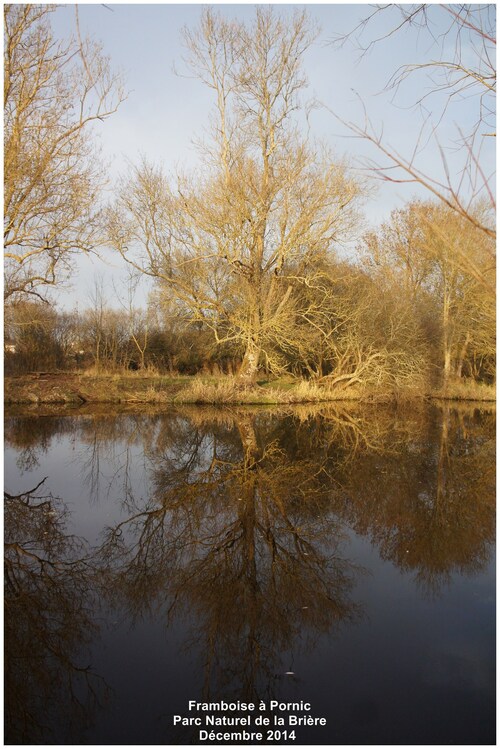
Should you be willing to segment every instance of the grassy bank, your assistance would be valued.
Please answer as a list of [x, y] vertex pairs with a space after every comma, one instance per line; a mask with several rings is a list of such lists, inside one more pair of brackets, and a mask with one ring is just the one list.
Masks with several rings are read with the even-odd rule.
[[[67, 373], [41, 373], [41, 374], [5, 378], [5, 404], [67, 404], [76, 406], [86, 403], [100, 403], [125, 404], [129, 403], [160, 404], [164, 403], [179, 404], [282, 404], [336, 400], [341, 394], [302, 381], [282, 380], [260, 382], [250, 387], [242, 387], [233, 377], [143, 376], [132, 374], [90, 375]], [[342, 392], [342, 399], [358, 399], [360, 394]]]
[[343, 389], [287, 378], [259, 382], [249, 387], [243, 387], [233, 377], [187, 376], [148, 376], [132, 373], [91, 375], [83, 373], [41, 373], [30, 375], [5, 378], [5, 404], [65, 404], [77, 406], [87, 403], [131, 404], [135, 403], [154, 404], [260, 404], [264, 405], [342, 401], [349, 400], [388, 401], [427, 397], [443, 400], [462, 400], [495, 401], [495, 387], [474, 383], [459, 383], [448, 388], [421, 393], [383, 391], [371, 389]]
[[429, 396], [436, 399], [445, 400], [474, 401], [496, 401], [496, 390], [495, 386], [477, 382], [464, 380], [453, 383], [448, 386], [436, 389], [430, 392]]

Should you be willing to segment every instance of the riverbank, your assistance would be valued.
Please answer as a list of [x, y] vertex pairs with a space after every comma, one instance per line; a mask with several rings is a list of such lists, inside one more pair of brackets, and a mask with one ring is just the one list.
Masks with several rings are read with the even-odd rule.
[[128, 404], [138, 403], [151, 404], [257, 404], [267, 405], [343, 401], [389, 401], [414, 398], [433, 398], [443, 400], [495, 401], [495, 387], [486, 385], [459, 383], [449, 388], [422, 393], [381, 391], [373, 389], [354, 389], [330, 388], [326, 386], [289, 378], [261, 381], [250, 387], [243, 387], [232, 377], [188, 376], [147, 376], [134, 373], [98, 375], [47, 372], [13, 377], [4, 377], [4, 404], [66, 404], [75, 406], [91, 403]]

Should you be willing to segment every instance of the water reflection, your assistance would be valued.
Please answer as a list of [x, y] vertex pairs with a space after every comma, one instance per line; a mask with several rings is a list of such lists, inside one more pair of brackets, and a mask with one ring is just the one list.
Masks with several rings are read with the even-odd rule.
[[116, 570], [115, 592], [136, 616], [157, 603], [170, 616], [187, 615], [193, 623], [189, 638], [204, 655], [204, 697], [211, 697], [213, 692], [255, 700], [271, 694], [276, 679], [282, 678], [287, 668], [280, 661], [281, 653], [290, 649], [300, 633], [302, 645], [359, 613], [349, 595], [357, 568], [338, 551], [343, 537], [342, 526], [331, 512], [333, 493], [324, 458], [307, 451], [291, 459], [283, 445], [280, 425], [247, 413], [229, 413], [216, 420], [202, 421], [195, 431], [191, 420], [181, 417], [161, 423], [146, 451], [154, 476], [154, 493], [144, 505], [138, 502], [132, 514], [109, 531], [102, 550], [107, 564]]
[[74, 430], [70, 420], [63, 417], [44, 417], [33, 416], [29, 417], [12, 417], [5, 420], [4, 429], [4, 439], [6, 444], [16, 449], [17, 453], [17, 466], [22, 473], [38, 468], [54, 437]]
[[350, 499], [341, 510], [342, 517], [360, 533], [369, 536], [383, 558], [389, 560], [402, 570], [413, 572], [416, 583], [425, 594], [436, 596], [450, 581], [453, 573], [474, 574], [485, 568], [490, 556], [495, 537], [495, 425], [493, 415], [474, 409], [451, 409], [446, 406], [439, 410], [437, 418], [425, 418], [419, 429], [400, 442], [397, 452], [388, 452], [381, 456], [372, 451], [357, 462], [356, 470], [342, 471], [338, 477]]
[[82, 705], [92, 694], [86, 672], [75, 654], [91, 637], [95, 619], [88, 604], [90, 590], [99, 590], [109, 603], [137, 622], [151, 617], [168, 627], [181, 619], [185, 624], [184, 649], [198, 655], [202, 686], [197, 698], [256, 699], [273, 697], [297, 653], [312, 650], [323, 634], [340, 634], [343, 626], [363, 618], [363, 602], [357, 599], [356, 586], [365, 571], [350, 558], [348, 536], [352, 531], [369, 539], [382, 558], [412, 577], [421, 594], [438, 598], [456, 574], [476, 575], [488, 565], [494, 540], [494, 413], [472, 408], [417, 408], [412, 410], [319, 406], [277, 414], [268, 411], [184, 409], [167, 414], [87, 414], [77, 418], [7, 419], [6, 442], [22, 456], [29, 447], [30, 461], [17, 462], [23, 471], [42, 460], [53, 440], [66, 433], [74, 443], [73, 459], [95, 505], [107, 504], [109, 518], [90, 557], [66, 531], [63, 504], [29, 495], [6, 500], [6, 644], [10, 657], [6, 686], [7, 716], [14, 736], [37, 735], [39, 705], [52, 703], [62, 688], [71, 704], [76, 693]]
[[19, 495], [4, 494], [4, 594], [5, 616], [4, 641], [5, 651], [5, 734], [8, 743], [41, 743], [55, 741], [52, 728], [57, 722], [56, 716], [61, 713], [65, 715], [63, 736], [68, 740], [79, 734], [106, 691], [104, 683], [89, 666], [84, 648], [96, 634], [97, 629], [91, 606], [91, 592], [96, 573], [81, 540], [66, 533], [64, 504], [50, 495], [42, 494], [45, 478], [34, 489]]

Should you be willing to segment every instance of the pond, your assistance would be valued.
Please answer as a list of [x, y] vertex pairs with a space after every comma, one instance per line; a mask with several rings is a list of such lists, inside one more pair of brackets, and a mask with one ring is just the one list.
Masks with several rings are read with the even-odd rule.
[[409, 408], [344, 405], [251, 410], [191, 408], [161, 412], [13, 412], [5, 418], [5, 605], [5, 741], [12, 744], [188, 744], [192, 743], [365, 744], [495, 744], [495, 412], [490, 408], [421, 405]]

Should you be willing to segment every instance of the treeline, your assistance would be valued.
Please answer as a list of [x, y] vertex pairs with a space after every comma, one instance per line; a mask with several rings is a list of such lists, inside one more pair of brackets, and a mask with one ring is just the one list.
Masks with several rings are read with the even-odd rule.
[[210, 350], [207, 333], [183, 320], [162, 320], [146, 311], [141, 313], [132, 325], [128, 313], [106, 307], [97, 318], [93, 309], [87, 309], [80, 313], [59, 311], [43, 302], [23, 301], [7, 307], [5, 318], [5, 375], [14, 375], [44, 371], [93, 371], [97, 373], [111, 373], [125, 370], [170, 373], [195, 374], [201, 371], [217, 372], [234, 372], [236, 363], [222, 353]]
[[[414, 200], [403, 209], [395, 210], [388, 221], [362, 238], [352, 262], [317, 259], [308, 271], [306, 283], [298, 276], [288, 295], [282, 336], [263, 343], [258, 370], [267, 376], [287, 374], [322, 381], [338, 388], [361, 386], [407, 389], [444, 386], [456, 381], [494, 382], [495, 373], [495, 302], [492, 240], [442, 205]], [[224, 335], [221, 329], [215, 337], [212, 326], [194, 319], [166, 287], [158, 286], [145, 310], [128, 304], [117, 310], [107, 305], [102, 286], [87, 309], [80, 312], [62, 312], [44, 302], [22, 300], [7, 305], [5, 317], [5, 374], [16, 374], [45, 370], [90, 370], [109, 373], [124, 370], [188, 374], [237, 374], [245, 352], [240, 340], [216, 343]]]

